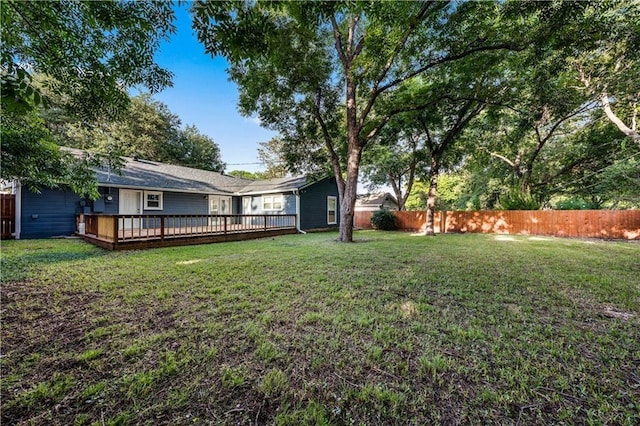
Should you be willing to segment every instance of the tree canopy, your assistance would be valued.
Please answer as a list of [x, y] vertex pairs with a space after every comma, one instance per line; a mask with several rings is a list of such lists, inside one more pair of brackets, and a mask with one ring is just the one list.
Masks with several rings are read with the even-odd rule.
[[221, 160], [219, 146], [209, 137], [203, 134], [193, 125], [182, 127], [181, 119], [169, 110], [166, 104], [153, 99], [150, 94], [143, 94], [131, 98], [125, 114], [118, 119], [106, 121], [99, 124], [89, 125], [65, 114], [59, 110], [44, 110], [45, 123], [51, 130], [58, 144], [71, 147], [128, 156], [215, 171], [222, 171], [226, 165]]
[[487, 52], [506, 51], [523, 48], [516, 20], [521, 16], [510, 16], [504, 3], [466, 2], [199, 2], [193, 6], [194, 27], [207, 52], [225, 57], [230, 63], [230, 76], [240, 87], [240, 111], [246, 114], [258, 114], [263, 125], [278, 131], [286, 138], [314, 146], [322, 140], [337, 181], [341, 203], [340, 242], [352, 241], [353, 215], [361, 157], [364, 149], [394, 115], [418, 107], [422, 99], [412, 99], [403, 89], [404, 83], [416, 78], [424, 78], [444, 65]]
[[47, 89], [61, 96], [70, 111], [87, 119], [93, 119], [99, 116], [115, 116], [123, 111], [129, 101], [125, 89], [139, 85], [156, 92], [170, 85], [173, 74], [155, 64], [153, 57], [162, 40], [167, 40], [175, 30], [172, 23], [174, 16], [171, 4], [163, 1], [77, 1], [31, 2], [6, 0], [0, 11], [2, 49], [0, 65], [2, 69], [2, 108], [9, 111], [29, 109], [39, 104], [43, 97], [42, 93], [32, 80], [33, 73], [42, 73], [52, 78], [47, 81]]
[[41, 186], [68, 186], [81, 195], [97, 196], [96, 183], [89, 166], [95, 160], [77, 159], [60, 152], [52, 141], [54, 137], [46, 128], [36, 109], [57, 106], [82, 123], [94, 125], [117, 118], [126, 111], [129, 101], [127, 89], [137, 86], [156, 92], [171, 85], [172, 74], [155, 63], [153, 57], [161, 42], [168, 39], [173, 30], [173, 4], [162, 1], [68, 1], [34, 2], [5, 0], [0, 9], [0, 38], [2, 42], [0, 56], [2, 135], [2, 179], [19, 179], [34, 190]]

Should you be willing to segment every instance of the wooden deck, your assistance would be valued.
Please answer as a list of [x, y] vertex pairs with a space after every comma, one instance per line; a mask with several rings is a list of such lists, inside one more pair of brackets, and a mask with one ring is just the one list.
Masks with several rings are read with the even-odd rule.
[[210, 243], [261, 238], [279, 235], [297, 233], [296, 215], [129, 215], [101, 215], [91, 214], [79, 216], [78, 220], [80, 232], [79, 233], [86, 241], [110, 250], [137, 249]]

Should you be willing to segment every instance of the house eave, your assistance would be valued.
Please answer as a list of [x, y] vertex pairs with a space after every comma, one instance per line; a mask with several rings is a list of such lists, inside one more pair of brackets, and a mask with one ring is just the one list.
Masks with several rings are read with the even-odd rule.
[[237, 195], [246, 196], [258, 195], [269, 194], [278, 194], [291, 193], [297, 190], [299, 188], [282, 188], [284, 189], [280, 189], [261, 191], [241, 192]]
[[233, 193], [228, 191], [218, 190], [205, 190], [185, 189], [181, 189], [161, 187], [126, 185], [116, 184], [108, 182], [99, 182], [98, 185], [100, 187], [111, 188], [116, 188], [138, 190], [169, 192], [182, 193], [188, 193], [206, 195], [237, 195], [237, 193]]

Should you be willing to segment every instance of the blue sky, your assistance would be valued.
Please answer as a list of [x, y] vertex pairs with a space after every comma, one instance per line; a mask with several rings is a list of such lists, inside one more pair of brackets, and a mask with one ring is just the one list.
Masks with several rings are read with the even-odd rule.
[[203, 133], [209, 136], [219, 145], [223, 161], [227, 163], [227, 171], [238, 169], [252, 171], [265, 170], [260, 164], [238, 164], [240, 163], [258, 163], [257, 152], [258, 143], [271, 139], [275, 133], [260, 127], [257, 120], [241, 116], [237, 109], [238, 91], [236, 84], [228, 80], [226, 60], [220, 57], [213, 58], [205, 53], [203, 45], [199, 43], [191, 27], [191, 20], [188, 10], [191, 4], [187, 3], [175, 8], [177, 32], [168, 43], [163, 43], [155, 58], [158, 64], [174, 73], [173, 86], [154, 96], [154, 98], [166, 104], [171, 112], [179, 116], [184, 125], [193, 124]]

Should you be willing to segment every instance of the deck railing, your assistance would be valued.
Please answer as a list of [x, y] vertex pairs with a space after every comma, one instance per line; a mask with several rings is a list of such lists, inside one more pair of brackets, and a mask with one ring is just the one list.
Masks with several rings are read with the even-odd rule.
[[269, 215], [265, 214], [251, 215], [124, 215], [86, 214], [78, 221], [84, 224], [84, 233], [99, 239], [111, 242], [162, 240], [176, 238], [222, 235], [233, 233], [245, 233], [284, 229], [293, 229], [297, 228], [296, 215], [287, 214], [279, 215]]

